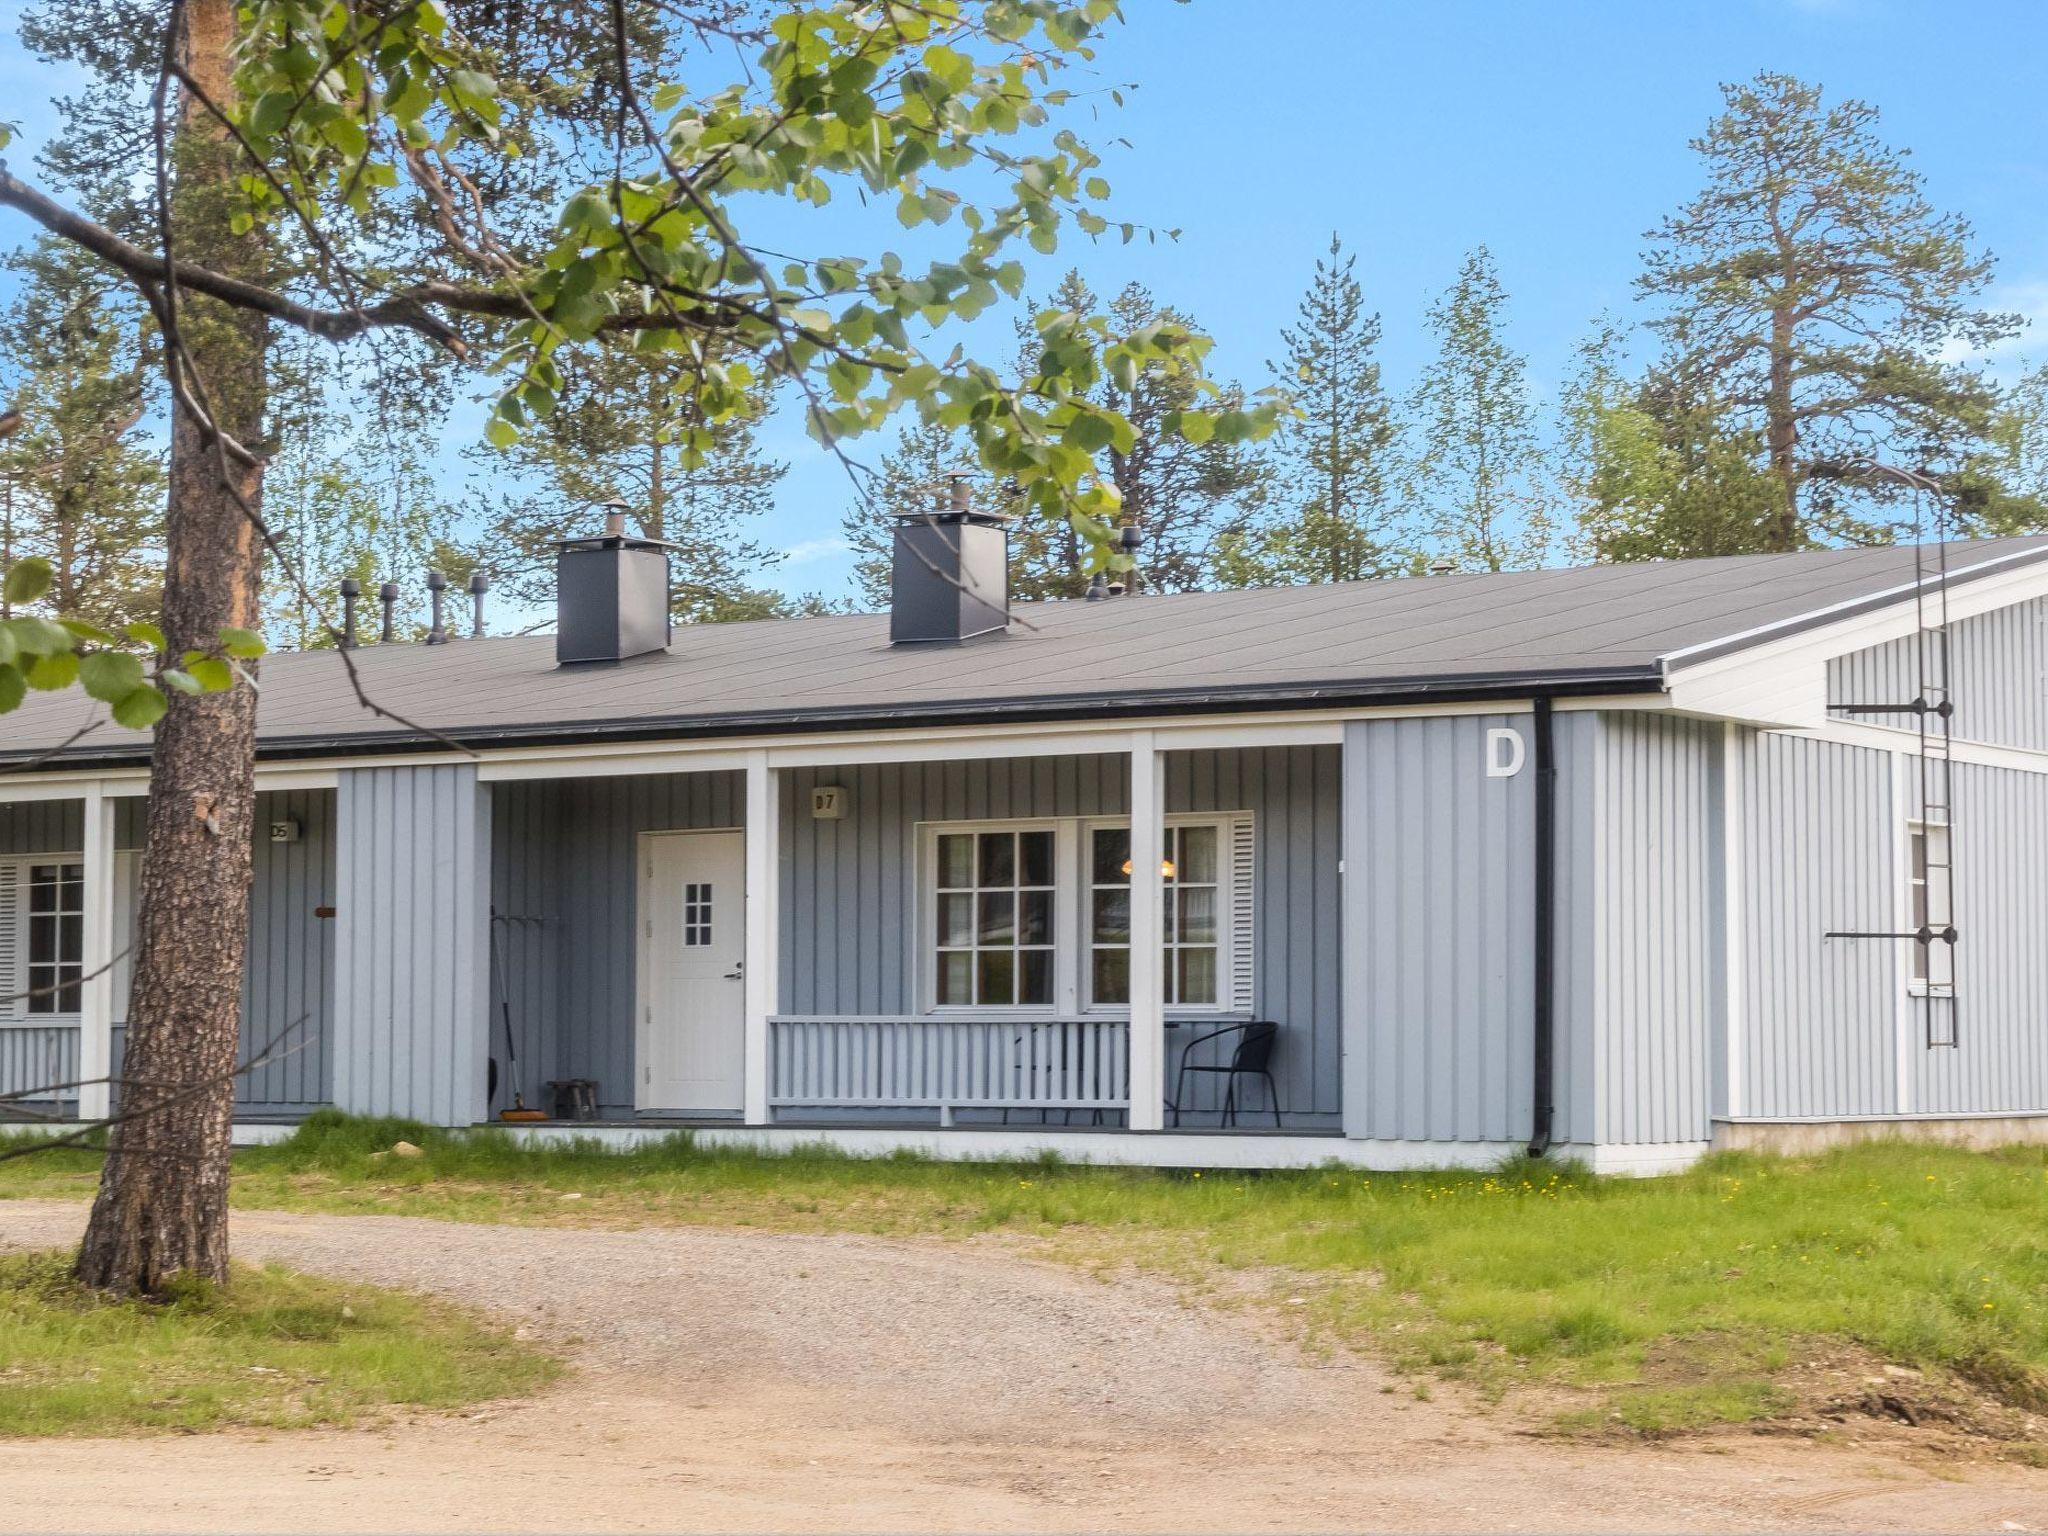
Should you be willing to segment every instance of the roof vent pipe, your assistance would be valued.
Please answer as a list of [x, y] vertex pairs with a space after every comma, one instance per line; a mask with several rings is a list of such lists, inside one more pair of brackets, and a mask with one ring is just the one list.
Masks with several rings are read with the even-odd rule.
[[613, 662], [665, 649], [670, 639], [669, 542], [630, 535], [626, 532], [627, 503], [616, 500], [605, 504], [604, 532], [594, 537], [566, 538], [557, 543], [557, 662], [563, 665], [590, 662]]
[[1455, 573], [1456, 567], [1451, 561], [1440, 559], [1430, 563], [1427, 568], [1429, 576], [1447, 576]]
[[973, 510], [966, 474], [949, 475], [949, 487], [936, 498], [932, 510], [898, 513], [895, 526], [891, 584], [890, 643], [957, 642], [1005, 630], [1009, 623], [1007, 576], [1007, 516]]
[[1121, 589], [1123, 593], [1135, 592], [1139, 589], [1137, 557], [1143, 541], [1142, 529], [1135, 522], [1123, 526], [1120, 533], [1120, 544], [1125, 556], [1132, 562], [1126, 571]]
[[382, 612], [380, 642], [389, 643], [395, 640], [394, 610], [399, 591], [397, 583], [385, 582], [380, 585], [378, 597]]
[[356, 578], [343, 578], [339, 589], [343, 607], [341, 638], [339, 644], [342, 649], [351, 650], [357, 648], [357, 606], [361, 591], [361, 584]]
[[426, 584], [430, 595], [431, 619], [426, 641], [430, 646], [446, 643], [449, 637], [445, 627], [444, 595], [448, 586], [446, 575], [430, 569], [426, 576]]
[[469, 577], [468, 588], [472, 604], [471, 639], [483, 639], [486, 635], [484, 598], [489, 589], [488, 579], [480, 572], [476, 572]]

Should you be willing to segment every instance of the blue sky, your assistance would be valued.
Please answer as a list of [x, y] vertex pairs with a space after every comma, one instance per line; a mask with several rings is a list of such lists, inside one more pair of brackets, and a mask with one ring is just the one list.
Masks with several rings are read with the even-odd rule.
[[[1034, 264], [1034, 291], [1077, 264], [1104, 293], [1135, 277], [1195, 317], [1216, 337], [1215, 372], [1256, 383], [1332, 230], [1357, 252], [1369, 303], [1384, 314], [1383, 359], [1390, 383], [1404, 388], [1426, 357], [1421, 313], [1471, 246], [1490, 245], [1510, 296], [1511, 329], [1540, 391], [1553, 388], [1575, 342], [1604, 308], [1626, 313], [1644, 232], [1698, 185], [1688, 141], [1716, 110], [1718, 82], [1776, 68], [1877, 104], [1888, 140], [1911, 149], [1937, 206], [1964, 212], [1999, 259], [1997, 302], [2037, 317], [2037, 336], [2014, 349], [2048, 355], [2048, 184], [2048, 10], [2037, 0], [1640, 0], [1574, 4], [1559, 0], [1126, 0], [1128, 24], [1109, 37], [1097, 66], [1105, 82], [1136, 83], [1124, 109], [1076, 126], [1105, 149], [1119, 216], [1182, 230], [1180, 240], [1155, 246], [1077, 243]], [[850, 495], [843, 471], [788, 419], [771, 423], [767, 446], [792, 465], [764, 541], [795, 552], [777, 579], [790, 590], [842, 591], [849, 567], [836, 535]], [[0, 88], [31, 141], [48, 125], [47, 97], [63, 87], [12, 43], [12, 0], [0, 0], [8, 25]], [[0, 242], [22, 237], [21, 223], [0, 215]], [[983, 326], [980, 344], [1006, 352], [1002, 332]]]

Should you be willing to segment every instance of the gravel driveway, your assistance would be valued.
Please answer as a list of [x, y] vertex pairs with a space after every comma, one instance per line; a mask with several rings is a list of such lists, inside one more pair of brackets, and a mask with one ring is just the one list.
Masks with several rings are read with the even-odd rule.
[[[414, 1417], [375, 1430], [0, 1444], [0, 1530], [853, 1530], [2048, 1530], [2048, 1474], [1987, 1466], [1952, 1482], [1868, 1454], [1757, 1438], [1691, 1450], [1567, 1447], [1521, 1435], [1512, 1414], [1448, 1400], [1425, 1402], [1365, 1361], [1311, 1359], [1249, 1320], [1192, 1307], [1163, 1283], [1097, 1280], [976, 1245], [677, 1229], [608, 1232], [237, 1212], [233, 1237], [239, 1255], [433, 1292], [507, 1315], [569, 1347], [578, 1370], [541, 1396], [463, 1415]], [[75, 1239], [84, 1207], [46, 1202], [0, 1202], [0, 1246], [48, 1246]]]

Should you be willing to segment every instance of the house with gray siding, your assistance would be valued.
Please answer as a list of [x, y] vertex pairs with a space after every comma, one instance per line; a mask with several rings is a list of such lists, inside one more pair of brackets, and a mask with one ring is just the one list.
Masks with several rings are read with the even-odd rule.
[[[1806, 1145], [1875, 1134], [2028, 1139], [2048, 1129], [2048, 538], [1950, 544], [1943, 562], [1875, 549], [1027, 605], [1007, 602], [1001, 521], [953, 507], [902, 524], [891, 613], [668, 628], [666, 549], [612, 529], [562, 546], [557, 634], [356, 646], [363, 689], [428, 732], [366, 713], [332, 651], [275, 655], [262, 663], [255, 863], [237, 1134], [260, 1139], [323, 1105], [458, 1126], [492, 1123], [518, 1092], [558, 1117], [518, 1133], [634, 1137], [684, 1126], [719, 1140], [1216, 1166], [1482, 1164], [1531, 1145], [1616, 1170], [1673, 1168], [1718, 1145]], [[117, 1096], [149, 739], [99, 720], [76, 694], [34, 697], [0, 734], [0, 1100], [93, 1119]]]

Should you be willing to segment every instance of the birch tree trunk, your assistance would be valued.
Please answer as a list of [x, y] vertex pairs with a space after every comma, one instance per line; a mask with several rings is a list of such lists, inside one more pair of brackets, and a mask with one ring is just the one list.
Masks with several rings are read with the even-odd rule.
[[[255, 692], [241, 683], [223, 693], [173, 695], [155, 734], [120, 1110], [77, 1267], [81, 1281], [117, 1294], [158, 1293], [181, 1271], [220, 1281], [227, 1277], [227, 1182], [253, 843]], [[257, 628], [261, 546], [247, 510], [259, 506], [263, 469], [224, 454], [203, 422], [173, 405], [163, 622], [171, 654], [216, 647], [223, 626]], [[269, 276], [262, 237], [229, 233], [237, 151], [196, 100], [182, 101], [175, 142], [174, 243], [180, 257], [257, 282]], [[221, 429], [244, 445], [261, 439], [266, 328], [259, 318], [186, 294], [178, 296], [177, 327], [183, 351]], [[187, 68], [214, 102], [230, 102], [234, 0], [191, 0], [181, 43]]]

